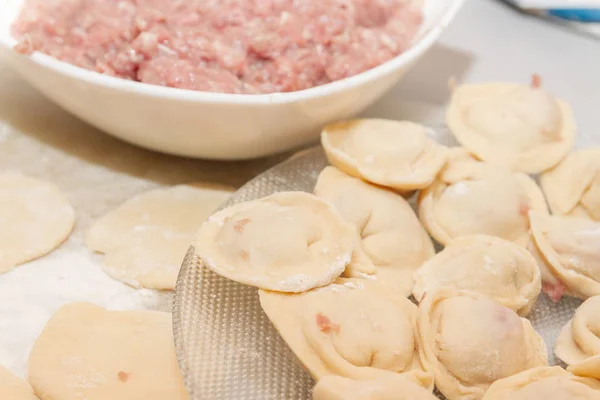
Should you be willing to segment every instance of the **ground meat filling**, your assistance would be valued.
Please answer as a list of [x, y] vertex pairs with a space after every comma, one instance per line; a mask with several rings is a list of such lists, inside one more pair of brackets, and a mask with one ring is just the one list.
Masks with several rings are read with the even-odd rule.
[[27, 54], [38, 51], [74, 65], [116, 77], [169, 87], [224, 93], [268, 93], [297, 91], [352, 76], [381, 64], [400, 54], [409, 47], [422, 22], [422, 13], [412, 0], [104, 0], [26, 0], [24, 8], [13, 26], [13, 35], [20, 41], [14, 49]]

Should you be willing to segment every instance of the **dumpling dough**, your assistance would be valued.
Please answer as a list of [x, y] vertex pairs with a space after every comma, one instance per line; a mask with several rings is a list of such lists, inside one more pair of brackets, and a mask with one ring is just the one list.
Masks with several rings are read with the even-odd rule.
[[[332, 375], [322, 378], [316, 385], [313, 390], [313, 400], [438, 400], [431, 392], [431, 389], [428, 390], [424, 387], [433, 386], [433, 380], [431, 376], [425, 373], [415, 374], [408, 373], [400, 374], [391, 373], [387, 376], [373, 380], [353, 380], [346, 378]], [[417, 375], [415, 378], [410, 375]]]
[[596, 355], [588, 358], [580, 362], [568, 366], [567, 370], [572, 373], [578, 376], [592, 378], [600, 381], [600, 355]]
[[333, 282], [344, 270], [349, 263], [357, 244], [355, 227], [344, 220], [330, 204], [310, 194], [301, 192], [282, 192], [257, 200], [238, 204], [216, 213], [203, 224], [198, 234], [195, 246], [197, 254], [209, 268], [218, 274], [238, 282], [264, 289], [285, 292], [301, 292]]
[[600, 147], [595, 147], [582, 150], [571, 153], [558, 165], [541, 176], [541, 184], [553, 214], [580, 217], [600, 221]]
[[0, 274], [8, 271], [18, 265], [47, 254], [59, 246], [71, 233], [75, 220], [75, 211], [56, 185], [12, 172], [1, 172], [0, 177], [0, 230]]
[[283, 338], [310, 373], [317, 380], [328, 375], [338, 375], [356, 380], [375, 379], [389, 372], [404, 372], [421, 368], [414, 335], [414, 326], [416, 314], [416, 306], [404, 296], [364, 279], [340, 279], [333, 284], [301, 294], [288, 294], [273, 292], [259, 291], [261, 306]]
[[600, 294], [600, 222], [572, 217], [565, 217], [542, 215], [532, 212], [530, 216], [532, 236], [533, 239], [531, 245], [533, 252], [537, 254], [543, 281], [543, 291], [549, 295], [553, 300], [558, 301], [564, 293], [584, 299]]
[[576, 128], [572, 113], [568, 104], [541, 89], [523, 85], [499, 83], [461, 85], [455, 89], [447, 113], [447, 122], [450, 129], [460, 143], [479, 158], [487, 162], [501, 165], [517, 171], [529, 173], [539, 173], [556, 165], [565, 157], [573, 146]]
[[555, 352], [556, 356], [568, 365], [572, 365], [581, 363], [595, 356], [600, 356], [600, 296], [594, 296], [586, 300], [576, 311], [573, 318], [562, 329], [556, 343]]
[[112, 277], [135, 287], [167, 290], [174, 289], [182, 260], [193, 241], [198, 228], [219, 206], [228, 199], [233, 190], [224, 186], [199, 185], [182, 185], [148, 191], [132, 198], [94, 223], [87, 235], [87, 246], [92, 250], [105, 254], [103, 265], [104, 271]]
[[422, 362], [426, 371], [433, 373], [436, 386], [449, 400], [480, 400], [489, 386], [495, 381], [534, 367], [547, 365], [547, 357], [545, 345], [542, 338], [536, 333], [528, 320], [521, 318], [513, 311], [478, 293], [442, 288], [435, 292], [427, 294], [420, 304], [417, 323], [417, 334]]
[[443, 245], [460, 236], [483, 234], [500, 237], [525, 246], [528, 242], [528, 234], [529, 228], [528, 211], [532, 209], [548, 214], [546, 203], [542, 193], [537, 185], [529, 176], [519, 173], [511, 173], [507, 170], [477, 161], [462, 148], [455, 148], [451, 151], [449, 162], [431, 186], [420, 193], [418, 201], [420, 218], [424, 226], [435, 239]]
[[29, 359], [29, 380], [37, 395], [43, 400], [162, 400], [166, 399], [181, 400], [188, 399], [182, 376], [177, 362], [173, 338], [171, 314], [149, 311], [108, 311], [88, 303], [71, 303], [60, 308], [52, 317], [35, 343]]
[[498, 381], [491, 385], [483, 400], [596, 400], [600, 399], [600, 382], [591, 379], [578, 377], [570, 373], [559, 367], [541, 367], [531, 369]]
[[360, 119], [329, 124], [323, 130], [321, 140], [330, 163], [349, 175], [364, 179], [370, 182], [402, 191], [409, 191], [426, 187], [431, 183], [446, 161], [446, 148], [429, 138], [424, 127], [413, 122], [376, 119]]
[[412, 293], [419, 302], [427, 292], [431, 292], [440, 287], [447, 287], [474, 291], [485, 295], [523, 316], [530, 312], [541, 291], [541, 277], [536, 261], [526, 249], [511, 242], [495, 237], [483, 235], [476, 235], [462, 237], [450, 242], [448, 246], [421, 267], [415, 274], [415, 286]]
[[15, 376], [9, 371], [1, 366], [0, 367], [0, 399], [5, 400], [38, 400], [31, 387], [25, 382]]
[[[421, 225], [413, 210], [403, 197], [389, 190], [369, 184], [359, 179], [351, 177], [341, 172], [334, 167], [326, 167], [321, 173], [315, 188], [315, 194], [334, 205], [345, 219], [355, 225], [361, 237], [362, 249], [376, 269], [378, 281], [393, 288], [402, 294], [408, 296], [412, 290], [413, 282], [412, 274], [422, 263], [433, 256], [435, 252], [432, 241]], [[373, 274], [369, 265], [351, 263], [345, 271], [345, 277], [360, 277], [362, 273]]]

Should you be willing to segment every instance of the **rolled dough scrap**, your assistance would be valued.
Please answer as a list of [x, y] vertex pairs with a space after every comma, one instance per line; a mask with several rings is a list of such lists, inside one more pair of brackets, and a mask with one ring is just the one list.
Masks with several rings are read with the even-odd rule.
[[8, 271], [18, 265], [47, 254], [59, 246], [69, 235], [72, 230], [75, 220], [75, 212], [65, 197], [54, 184], [32, 178], [13, 172], [1, 172], [0, 177], [0, 274]]
[[0, 399], [5, 400], [35, 400], [37, 399], [31, 387], [27, 383], [13, 375], [10, 371], [0, 366]]
[[168, 188], [155, 189], [136, 196], [101, 218], [92, 226], [87, 236], [87, 246], [91, 249], [105, 254], [103, 269], [108, 275], [132, 286], [166, 290], [174, 289], [182, 260], [193, 241], [195, 233], [201, 225], [231, 194], [234, 189], [215, 185], [197, 184], [195, 185], [180, 185]]
[[29, 380], [37, 395], [43, 400], [184, 400], [188, 399], [182, 376], [177, 362], [173, 340], [171, 314], [151, 311], [109, 311], [88, 303], [71, 303], [62, 307], [52, 316], [34, 345], [29, 360]]

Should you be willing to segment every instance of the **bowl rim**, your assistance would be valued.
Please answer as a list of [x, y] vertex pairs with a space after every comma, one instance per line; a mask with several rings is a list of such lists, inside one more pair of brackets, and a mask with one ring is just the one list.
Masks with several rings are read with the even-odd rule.
[[[437, 39], [454, 18], [466, 0], [452, 0], [452, 4], [448, 7], [437, 23], [433, 26], [413, 45], [401, 54], [380, 65], [358, 74], [347, 78], [322, 85], [294, 92], [273, 93], [267, 94], [237, 94], [208, 92], [168, 87], [123, 79], [106, 75], [70, 64], [39, 52], [35, 52], [29, 56], [16, 54], [17, 57], [27, 57], [36, 64], [73, 79], [83, 81], [92, 85], [155, 98], [188, 102], [198, 102], [218, 104], [253, 105], [265, 105], [294, 103], [316, 98], [321, 98], [361, 86], [389, 74], [421, 56]], [[0, 44], [4, 46], [10, 51], [17, 42], [7, 31], [10, 24], [4, 32], [0, 33]]]

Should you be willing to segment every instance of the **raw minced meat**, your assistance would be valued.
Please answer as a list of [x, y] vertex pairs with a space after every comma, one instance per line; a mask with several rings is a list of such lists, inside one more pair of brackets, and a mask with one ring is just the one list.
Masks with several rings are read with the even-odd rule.
[[13, 27], [13, 34], [19, 41], [15, 50], [25, 53], [39, 51], [80, 67], [121, 78], [170, 87], [224, 93], [265, 93], [297, 91], [346, 78], [377, 66], [400, 54], [408, 48], [421, 24], [422, 12], [411, 0], [88, 0], [27, 0]]

